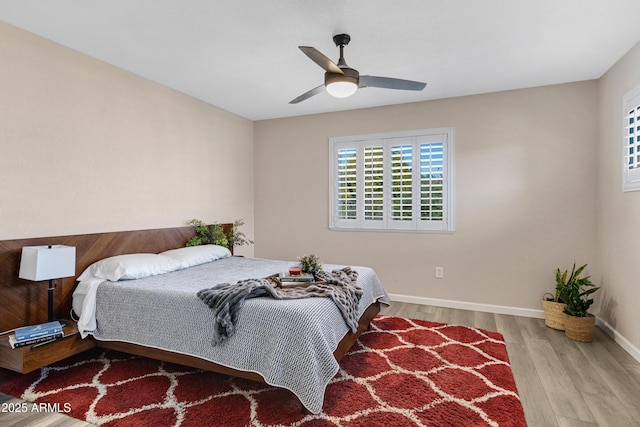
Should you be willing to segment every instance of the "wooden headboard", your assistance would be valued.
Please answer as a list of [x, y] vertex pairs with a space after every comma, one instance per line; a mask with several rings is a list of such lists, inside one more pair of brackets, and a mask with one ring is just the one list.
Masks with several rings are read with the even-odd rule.
[[[24, 325], [41, 323], [47, 321], [47, 282], [35, 282], [18, 278], [22, 247], [39, 245], [62, 244], [76, 247], [76, 277], [94, 262], [107, 257], [121, 254], [145, 252], [156, 253], [170, 249], [181, 247], [194, 235], [194, 229], [190, 227], [171, 228], [101, 233], [82, 235], [60, 236], [0, 241], [0, 332]], [[71, 305], [72, 294], [75, 284], [75, 276], [56, 280], [57, 285], [54, 294], [54, 318], [68, 318]], [[226, 232], [230, 228], [230, 224], [222, 224]]]

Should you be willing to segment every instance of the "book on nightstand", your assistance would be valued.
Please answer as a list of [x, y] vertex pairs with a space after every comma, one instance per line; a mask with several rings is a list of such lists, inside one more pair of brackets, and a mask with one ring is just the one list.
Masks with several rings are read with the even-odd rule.
[[59, 333], [63, 332], [62, 331], [63, 325], [58, 321], [53, 321], [49, 322], [36, 325], [26, 326], [15, 329], [15, 339], [17, 343], [23, 341]]
[[10, 344], [13, 349], [21, 347], [30, 345], [43, 343], [56, 340], [64, 336], [63, 332], [54, 333], [33, 338], [21, 340], [17, 340], [14, 334], [9, 335], [8, 339]]

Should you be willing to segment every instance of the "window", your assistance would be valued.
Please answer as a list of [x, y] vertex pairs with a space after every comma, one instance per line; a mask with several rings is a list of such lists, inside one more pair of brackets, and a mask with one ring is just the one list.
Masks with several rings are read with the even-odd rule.
[[442, 231], [453, 231], [453, 128], [443, 128], [381, 134], [330, 138], [330, 229], [369, 230]]
[[623, 148], [622, 152], [623, 182], [623, 191], [636, 191], [640, 190], [640, 86], [626, 95], [623, 100], [623, 115], [624, 119], [623, 128]]

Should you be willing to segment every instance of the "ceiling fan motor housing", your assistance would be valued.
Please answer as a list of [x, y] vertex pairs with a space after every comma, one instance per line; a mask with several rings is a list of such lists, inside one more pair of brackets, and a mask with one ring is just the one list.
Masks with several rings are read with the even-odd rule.
[[341, 74], [329, 72], [325, 72], [325, 87], [332, 83], [339, 82], [348, 82], [353, 83], [357, 85], [359, 84], [359, 73], [357, 70], [350, 68], [341, 68], [344, 74]]

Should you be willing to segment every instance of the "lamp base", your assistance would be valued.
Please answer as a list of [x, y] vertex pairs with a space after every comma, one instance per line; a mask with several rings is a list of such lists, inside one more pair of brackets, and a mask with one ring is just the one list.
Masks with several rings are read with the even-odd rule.
[[53, 307], [54, 291], [55, 287], [52, 279], [49, 279], [48, 298], [48, 322], [54, 321], [53, 316]]

